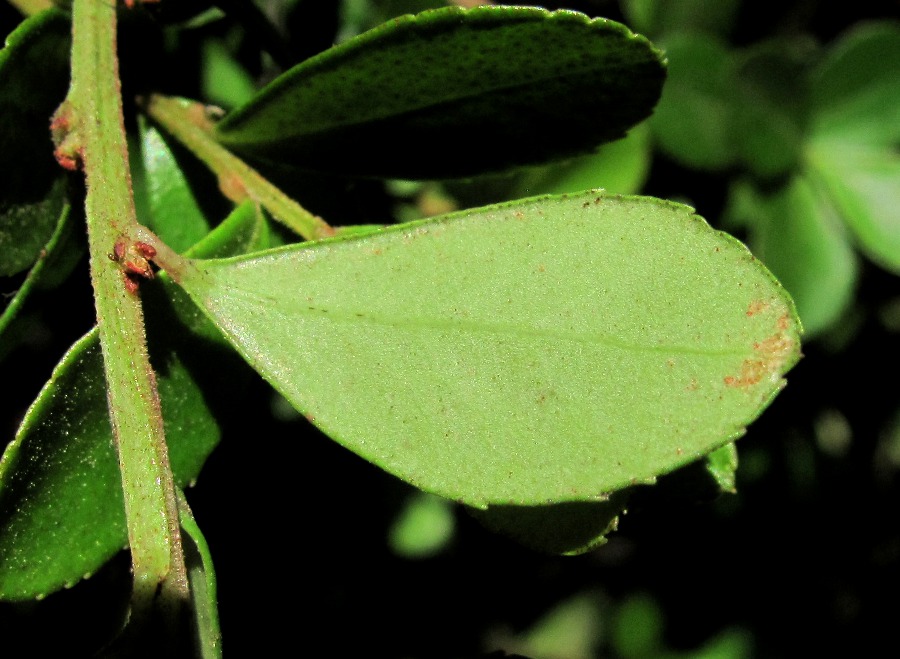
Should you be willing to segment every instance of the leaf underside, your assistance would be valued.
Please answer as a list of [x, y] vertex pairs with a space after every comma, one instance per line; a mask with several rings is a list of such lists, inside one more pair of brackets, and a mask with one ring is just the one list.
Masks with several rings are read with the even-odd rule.
[[447, 8], [398, 18], [300, 64], [258, 94], [255, 99], [228, 115], [216, 128], [220, 142], [245, 155], [321, 172], [420, 179], [461, 177], [520, 165], [535, 164], [589, 152], [601, 143], [622, 137], [627, 129], [648, 116], [659, 97], [665, 73], [661, 54], [645, 39], [628, 31], [623, 25], [604, 19], [591, 19], [579, 13], [523, 7], [482, 7], [470, 10]]
[[783, 385], [782, 375], [799, 359], [799, 327], [791, 300], [765, 268], [731, 237], [713, 230], [688, 207], [652, 199], [591, 192], [575, 196], [527, 200], [395, 227], [364, 236], [302, 244], [233, 259], [192, 262], [180, 282], [253, 367], [324, 432], [372, 462], [423, 489], [476, 507], [601, 500], [604, 494], [650, 479], [697, 459], [740, 435]]

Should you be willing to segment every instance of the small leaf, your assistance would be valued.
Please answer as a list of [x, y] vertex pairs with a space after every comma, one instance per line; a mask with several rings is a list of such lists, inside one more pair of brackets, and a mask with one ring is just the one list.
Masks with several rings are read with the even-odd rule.
[[543, 505], [557, 502], [602, 500], [605, 494], [675, 469], [738, 437], [783, 385], [782, 376], [799, 357], [799, 330], [790, 299], [768, 272], [735, 239], [713, 230], [687, 207], [649, 198], [615, 196], [596, 192], [569, 197], [532, 199], [395, 227], [359, 237], [300, 244], [234, 259], [184, 263], [180, 282], [252, 366], [325, 432], [355, 452], [422, 489], [481, 508], [488, 504]]
[[839, 41], [814, 73], [812, 87], [814, 120], [812, 127], [813, 135], [841, 137], [858, 143], [881, 144], [896, 144], [900, 137], [900, 83], [896, 74], [900, 64], [900, 26], [895, 22], [881, 22], [859, 25]]
[[57, 184], [61, 176], [61, 169], [54, 159], [50, 130], [51, 115], [64, 98], [68, 82], [68, 54], [70, 46], [70, 24], [61, 12], [47, 11], [24, 21], [8, 38], [6, 47], [0, 53], [0, 150], [0, 276], [7, 276], [25, 270], [36, 260], [41, 249], [52, 234], [62, 208], [64, 187]]
[[561, 503], [547, 506], [490, 506], [487, 510], [469, 509], [472, 515], [487, 528], [507, 536], [528, 548], [545, 553], [571, 555], [581, 554], [601, 546], [607, 542], [606, 536], [617, 529], [620, 514], [624, 511], [633, 488], [626, 488], [612, 493], [606, 501]]
[[527, 7], [482, 7], [470, 10], [447, 8], [401, 17], [305, 61], [264, 89], [253, 101], [228, 115], [216, 128], [221, 142], [240, 153], [318, 171], [415, 179], [457, 177], [587, 153], [601, 143], [621, 137], [629, 127], [647, 117], [657, 101], [665, 73], [659, 53], [645, 40], [618, 23], [567, 11], [551, 12]]
[[[34, 287], [43, 284], [53, 284], [59, 281], [61, 275], [66, 276], [74, 264], [61, 253], [71, 248], [71, 207], [65, 202], [62, 207], [53, 233], [39, 255], [25, 279], [9, 300], [0, 315], [0, 360], [11, 351], [16, 341], [8, 339], [7, 332]], [[80, 250], [71, 250], [78, 254]]]
[[455, 522], [452, 504], [445, 499], [424, 493], [414, 491], [408, 499], [389, 530], [388, 542], [393, 552], [407, 558], [423, 558], [435, 555], [445, 548], [454, 535]]

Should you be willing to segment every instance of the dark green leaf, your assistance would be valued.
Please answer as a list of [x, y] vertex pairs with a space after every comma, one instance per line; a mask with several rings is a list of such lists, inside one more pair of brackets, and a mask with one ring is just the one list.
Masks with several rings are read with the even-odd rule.
[[636, 30], [654, 37], [683, 32], [708, 33], [726, 37], [737, 19], [740, 4], [739, 0], [623, 0], [621, 4], [630, 26]]
[[620, 514], [625, 510], [632, 488], [626, 488], [612, 494], [607, 501], [585, 502], [573, 502], [542, 506], [490, 506], [487, 510], [469, 509], [473, 516], [489, 529], [510, 537], [526, 547], [546, 553], [572, 555], [584, 553], [605, 544], [607, 535], [616, 530]]
[[631, 194], [639, 192], [646, 179], [649, 170], [651, 157], [648, 125], [643, 124], [632, 129], [625, 138], [602, 146], [596, 153], [566, 162], [533, 169], [523, 173], [510, 199], [543, 194], [562, 194], [578, 192], [589, 189], [602, 188], [612, 193]]
[[71, 263], [61, 252], [71, 247], [69, 240], [71, 232], [71, 209], [68, 204], [64, 204], [59, 215], [54, 232], [42, 250], [28, 275], [5, 306], [0, 317], [0, 360], [12, 348], [11, 341], [7, 340], [6, 332], [15, 319], [19, 311], [33, 289], [49, 279], [52, 284], [59, 276], [59, 272], [53, 273], [54, 266], [62, 266], [55, 268], [65, 274]]
[[[122, 489], [107, 408], [106, 390], [97, 332], [93, 330], [71, 348], [28, 413], [17, 435], [0, 460], [0, 599], [19, 600], [43, 596], [91, 574], [127, 543]], [[173, 472], [181, 486], [192, 480], [218, 439], [218, 430], [205, 405], [202, 393], [176, 355], [169, 354], [158, 380]]]
[[732, 132], [734, 85], [732, 75], [733, 55], [724, 44], [708, 36], [694, 35], [680, 35], [667, 40], [665, 47], [669, 70], [669, 78], [650, 124], [662, 150], [671, 157], [691, 167], [713, 170], [721, 169], [731, 164], [735, 157], [734, 136]]
[[733, 111], [733, 122], [730, 129], [737, 156], [756, 176], [771, 178], [785, 174], [795, 167], [801, 156], [806, 121], [808, 93], [805, 63], [806, 51], [802, 42], [774, 41], [759, 44], [737, 56], [733, 74], [735, 96], [731, 100]]
[[566, 11], [554, 12], [524, 7], [482, 7], [470, 10], [447, 8], [399, 18], [302, 63], [264, 89], [252, 102], [225, 117], [216, 132], [222, 142], [241, 153], [319, 171], [416, 179], [455, 177], [567, 157], [590, 151], [601, 143], [621, 137], [628, 128], [648, 116], [658, 98], [665, 73], [659, 54], [648, 42], [617, 23]]
[[68, 84], [69, 21], [59, 12], [48, 11], [24, 21], [8, 38], [6, 47], [0, 53], [0, 153], [0, 276], [14, 274], [28, 268], [35, 260], [52, 233], [62, 209], [62, 187], [54, 187], [62, 172], [53, 155], [54, 148], [50, 135], [50, 117], [64, 98]]
[[687, 207], [649, 198], [613, 196], [595, 192], [570, 197], [533, 199], [395, 227], [359, 237], [306, 243], [234, 259], [180, 263], [180, 282], [242, 354], [282, 394], [329, 435], [376, 464], [427, 491], [477, 507], [601, 500], [606, 494], [689, 463], [740, 435], [783, 385], [782, 376], [799, 357], [799, 333], [790, 299], [768, 272], [735, 239], [713, 230]]

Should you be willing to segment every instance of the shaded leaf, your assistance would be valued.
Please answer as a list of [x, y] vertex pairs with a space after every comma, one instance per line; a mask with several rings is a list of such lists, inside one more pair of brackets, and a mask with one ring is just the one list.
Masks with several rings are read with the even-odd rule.
[[602, 188], [612, 193], [631, 194], [639, 192], [646, 179], [649, 170], [651, 157], [649, 131], [646, 124], [641, 124], [630, 131], [626, 138], [601, 146], [597, 153], [580, 157], [571, 161], [542, 167], [524, 173], [510, 198], [519, 198], [544, 194], [562, 194], [580, 192], [589, 189]]
[[228, 115], [217, 127], [217, 135], [225, 145], [244, 154], [318, 171], [415, 179], [456, 177], [583, 154], [604, 142], [620, 138], [629, 127], [648, 116], [658, 98], [665, 73], [659, 54], [648, 42], [617, 23], [567, 11], [552, 12], [526, 7], [482, 7], [470, 10], [447, 8], [401, 17], [305, 61], [264, 89], [253, 101]]
[[[23, 421], [15, 438], [0, 459], [0, 599], [19, 600], [42, 596], [91, 574], [127, 543], [122, 487], [107, 407], [107, 397], [99, 342], [95, 328], [69, 350]], [[169, 294], [144, 284], [151, 362], [156, 370], [171, 465], [177, 484], [183, 487], [194, 480], [219, 438], [219, 430], [207, 404], [210, 382], [222, 377], [214, 368], [222, 363], [221, 356], [209, 352], [209, 345], [193, 337], [218, 337], [215, 328], [204, 318], [197, 318], [197, 309], [178, 288], [161, 276], [155, 283], [169, 288]], [[259, 220], [249, 203], [222, 224], [209, 241], [210, 252], [198, 248], [197, 253], [222, 253], [224, 244], [236, 249], [247, 245], [247, 237], [259, 234], [244, 227]], [[205, 360], [213, 375], [199, 371], [195, 364]], [[190, 332], [172, 316], [188, 321]]]
[[806, 62], [807, 50], [805, 42], [796, 40], [786, 43], [782, 41], [763, 42], [737, 55], [733, 72], [735, 96], [730, 99], [733, 111], [730, 134], [735, 146], [735, 154], [749, 170], [757, 176], [771, 178], [783, 175], [795, 167], [801, 156], [803, 138], [806, 125], [808, 96]]
[[900, 104], [897, 103], [900, 85], [896, 73], [900, 65], [900, 26], [895, 22], [861, 24], [832, 47], [829, 55], [814, 73], [811, 87], [814, 117], [812, 128], [813, 135], [841, 137], [859, 143], [879, 144], [896, 143], [900, 138]]
[[197, 655], [200, 659], [220, 659], [222, 655], [222, 643], [217, 604], [217, 587], [215, 571], [208, 545], [188, 506], [183, 493], [179, 492], [178, 497], [180, 521], [183, 532], [182, 537], [191, 595], [196, 635]]
[[256, 92], [256, 86], [250, 74], [231, 55], [220, 40], [209, 39], [203, 44], [202, 87], [204, 97], [210, 102], [225, 108], [232, 108], [250, 100]]
[[486, 527], [511, 538], [530, 549], [546, 553], [574, 555], [584, 553], [607, 543], [606, 536], [617, 529], [619, 515], [625, 510], [632, 488], [626, 488], [611, 494], [607, 501], [562, 503], [544, 506], [490, 506], [487, 510], [469, 509], [473, 516]]
[[603, 498], [608, 493], [686, 464], [739, 436], [783, 385], [782, 376], [799, 355], [799, 333], [790, 299], [768, 272], [735, 239], [713, 230], [687, 207], [649, 198], [614, 196], [597, 192], [569, 197], [532, 199], [395, 227], [361, 237], [306, 243], [236, 259], [178, 263], [180, 283], [256, 370], [325, 432], [365, 458], [426, 491], [482, 508], [488, 504], [532, 505]]
[[62, 260], [65, 264], [62, 269], [64, 273], [69, 263], [64, 259], [60, 259], [59, 251], [68, 247], [68, 240], [71, 232], [70, 205], [63, 203], [53, 234], [39, 254], [28, 275], [9, 300], [0, 315], [0, 360], [11, 350], [11, 344], [15, 342], [7, 340], [6, 332], [15, 319], [19, 311], [35, 286], [48, 279], [52, 280], [58, 278], [44, 271], [49, 267], [52, 271], [54, 265]]
[[[122, 488], [107, 408], [106, 389], [97, 331], [93, 330], [73, 346], [54, 371], [53, 376], [30, 409], [17, 434], [0, 461], [0, 598], [10, 600], [40, 597], [88, 576], [127, 544]], [[183, 486], [193, 479], [218, 439], [218, 430], [203, 401], [203, 395], [177, 357], [170, 355], [164, 371], [159, 373], [158, 381], [169, 446], [169, 455], [176, 481]]]
[[740, 5], [739, 0], [623, 0], [621, 5], [630, 25], [637, 31], [654, 36], [671, 34], [680, 32], [709, 33], [725, 37], [733, 26], [737, 18]]
[[669, 76], [650, 125], [662, 151], [671, 157], [691, 167], [710, 170], [722, 169], [731, 164], [735, 157], [734, 135], [732, 131], [734, 86], [732, 75], [733, 57], [725, 44], [707, 36], [684, 34], [669, 38], [665, 44]]
[[64, 187], [57, 184], [62, 172], [53, 155], [54, 148], [50, 135], [50, 117], [64, 98], [68, 84], [68, 54], [70, 46], [70, 24], [61, 12], [47, 11], [24, 21], [8, 36], [6, 46], [0, 54], [0, 151], [0, 276], [11, 275], [26, 269], [33, 263], [53, 232], [62, 209]]

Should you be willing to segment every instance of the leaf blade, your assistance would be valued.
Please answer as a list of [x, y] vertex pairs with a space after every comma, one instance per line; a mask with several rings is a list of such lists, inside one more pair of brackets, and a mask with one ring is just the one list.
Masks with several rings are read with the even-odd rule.
[[658, 98], [665, 73], [660, 55], [648, 42], [617, 23], [572, 12], [519, 7], [482, 7], [470, 10], [448, 8], [401, 17], [298, 65], [218, 124], [216, 133], [223, 144], [242, 153], [320, 171], [401, 178], [449, 178], [587, 153], [599, 144], [622, 136], [627, 128], [648, 116]]
[[738, 437], [783, 385], [782, 376], [799, 357], [799, 328], [789, 296], [738, 241], [713, 230], [687, 207], [647, 198], [592, 194], [533, 199], [401, 226], [360, 237], [287, 247], [237, 259], [196, 262], [182, 274], [181, 284], [251, 364], [316, 425], [345, 446], [422, 489], [475, 506], [591, 500], [678, 467]]

